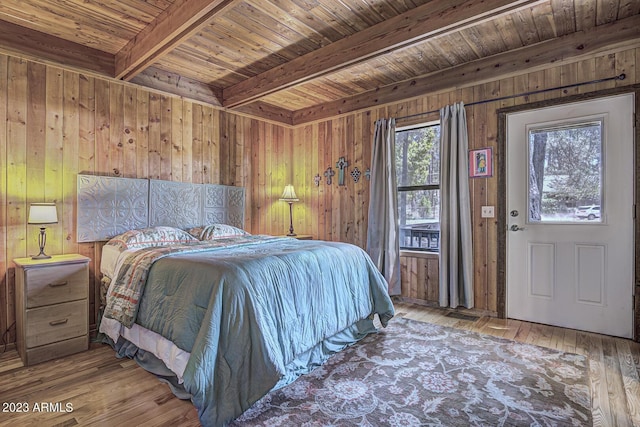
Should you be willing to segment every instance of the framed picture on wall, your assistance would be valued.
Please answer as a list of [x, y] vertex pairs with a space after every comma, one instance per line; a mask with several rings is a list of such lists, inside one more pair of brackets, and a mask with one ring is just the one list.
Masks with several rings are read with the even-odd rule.
[[492, 154], [492, 148], [489, 147], [485, 148], [469, 150], [469, 178], [491, 177], [493, 173]]

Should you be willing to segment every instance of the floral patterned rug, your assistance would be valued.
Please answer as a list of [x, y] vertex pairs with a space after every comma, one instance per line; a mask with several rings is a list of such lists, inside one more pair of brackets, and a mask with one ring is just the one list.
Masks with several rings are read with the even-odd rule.
[[323, 365], [287, 386], [266, 395], [231, 425], [237, 426], [449, 426], [579, 426], [592, 425], [592, 421], [587, 359], [582, 356], [466, 331], [395, 317], [386, 329], [367, 337], [357, 344], [333, 356]]

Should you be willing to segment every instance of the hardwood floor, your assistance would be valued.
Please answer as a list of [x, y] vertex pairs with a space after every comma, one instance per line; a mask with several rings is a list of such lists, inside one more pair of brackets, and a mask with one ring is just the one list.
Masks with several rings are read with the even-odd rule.
[[[112, 350], [106, 345], [93, 344], [89, 351], [26, 368], [21, 363], [15, 350], [0, 355], [0, 426], [112, 426], [125, 425], [148, 426], [199, 426], [197, 414], [190, 401], [182, 401], [174, 397], [167, 386], [129, 360], [115, 358]], [[483, 333], [589, 356], [594, 426], [640, 426], [640, 344], [627, 340], [572, 330], [525, 322], [484, 317], [463, 319], [450, 311], [404, 303], [396, 303], [397, 316]], [[18, 409], [28, 410], [19, 414]]]

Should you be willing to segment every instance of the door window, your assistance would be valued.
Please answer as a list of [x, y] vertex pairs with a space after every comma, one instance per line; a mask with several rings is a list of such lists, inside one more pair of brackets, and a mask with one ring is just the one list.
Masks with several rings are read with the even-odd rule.
[[529, 222], [602, 223], [602, 191], [603, 185], [602, 181], [603, 125], [601, 120], [540, 128], [528, 129], [529, 181], [529, 197], [528, 216]]

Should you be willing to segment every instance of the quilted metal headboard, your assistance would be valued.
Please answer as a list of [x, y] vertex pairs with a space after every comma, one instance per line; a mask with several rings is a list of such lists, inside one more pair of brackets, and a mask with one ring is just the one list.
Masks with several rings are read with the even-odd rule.
[[80, 174], [77, 178], [77, 242], [104, 241], [127, 230], [162, 225], [185, 229], [190, 227], [216, 223], [226, 223], [243, 229], [244, 223], [244, 188], [220, 185], [183, 183], [168, 181], [97, 176]]

